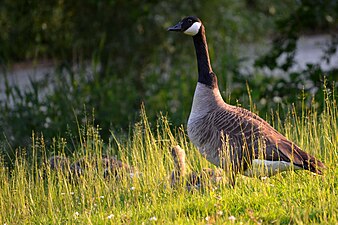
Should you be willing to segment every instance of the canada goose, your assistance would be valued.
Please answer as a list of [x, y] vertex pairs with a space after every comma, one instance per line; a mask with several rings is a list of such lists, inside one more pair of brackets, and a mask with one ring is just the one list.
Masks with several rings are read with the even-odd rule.
[[104, 167], [104, 177], [106, 178], [110, 176], [114, 176], [118, 178], [120, 178], [120, 176], [126, 173], [127, 174], [128, 174], [132, 179], [135, 175], [136, 177], [140, 175], [137, 169], [119, 160], [114, 157], [103, 157], [102, 160], [102, 164]]
[[324, 164], [304, 151], [277, 131], [260, 117], [245, 109], [227, 104], [223, 100], [218, 87], [217, 78], [211, 67], [205, 33], [205, 29], [200, 19], [194, 16], [190, 16], [185, 18], [174, 26], [168, 28], [168, 31], [176, 31], [192, 36], [196, 52], [198, 69], [198, 82], [195, 91], [191, 110], [187, 126], [188, 135], [193, 144], [196, 145], [202, 155], [210, 162], [225, 169], [234, 180], [235, 173], [241, 173], [248, 176], [257, 176], [261, 167], [266, 172], [265, 176], [270, 176], [290, 168], [297, 169], [304, 169], [321, 175], [324, 168]]
[[176, 185], [177, 183], [181, 182], [186, 175], [186, 168], [185, 155], [185, 151], [178, 145], [177, 145], [171, 148], [171, 154], [173, 158], [174, 162], [174, 172], [173, 170], [171, 176], [170, 180], [171, 184], [172, 187]]
[[99, 172], [100, 167], [103, 171], [103, 175], [105, 179], [106, 178], [112, 177], [119, 178], [125, 173], [129, 174], [131, 178], [139, 175], [138, 171], [133, 167], [121, 161], [114, 157], [103, 156], [102, 158], [97, 158], [94, 156], [91, 157], [81, 158], [73, 163], [72, 165], [71, 163], [70, 169], [73, 175], [77, 177], [82, 176], [85, 172], [86, 170], [90, 169], [94, 169]]
[[51, 170], [55, 170], [55, 171], [59, 170], [63, 170], [63, 171], [67, 169], [68, 166], [69, 168], [70, 163], [68, 159], [68, 158], [60, 156], [53, 156], [48, 159], [48, 162]]
[[73, 176], [78, 178], [79, 177], [83, 176], [86, 169], [87, 171], [88, 167], [89, 169], [92, 162], [88, 162], [92, 160], [87, 159], [89, 158], [83, 157], [79, 159], [71, 164], [70, 169], [71, 172]]
[[200, 173], [194, 171], [188, 174], [187, 175], [186, 171], [185, 152], [179, 145], [175, 145], [177, 146], [172, 147], [171, 152], [174, 162], [174, 172], [173, 170], [170, 178], [171, 186], [172, 188], [179, 183], [183, 182], [185, 186], [189, 191], [195, 188], [199, 188], [207, 185], [208, 184], [212, 184], [219, 183], [222, 179], [222, 170], [215, 170], [208, 168], [203, 168]]

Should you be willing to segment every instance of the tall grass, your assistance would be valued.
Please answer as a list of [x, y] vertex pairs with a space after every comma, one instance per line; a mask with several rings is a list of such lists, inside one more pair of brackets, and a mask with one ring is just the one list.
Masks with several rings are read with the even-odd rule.
[[62, 150], [66, 140], [56, 140], [48, 147], [42, 138], [33, 137], [31, 150], [31, 160], [26, 160], [22, 157], [17, 157], [14, 170], [10, 172], [4, 167], [0, 167], [0, 224], [231, 224], [338, 224], [338, 170], [335, 166], [338, 162], [338, 140], [337, 103], [326, 93], [324, 112], [319, 115], [315, 108], [304, 109], [300, 116], [291, 108], [287, 121], [278, 121], [274, 126], [304, 149], [322, 160], [329, 167], [323, 176], [316, 176], [307, 171], [285, 172], [270, 178], [263, 179], [249, 178], [238, 175], [234, 190], [224, 183], [201, 190], [187, 191], [184, 187], [170, 188], [169, 175], [173, 169], [173, 162], [169, 150], [172, 145], [179, 144], [187, 151], [187, 159], [190, 170], [198, 171], [205, 167], [212, 167], [200, 155], [187, 138], [184, 127], [171, 128], [167, 117], [160, 117], [156, 124], [150, 124], [143, 109], [140, 122], [136, 124], [128, 137], [123, 138], [113, 135], [108, 144], [101, 140], [99, 128], [91, 125], [79, 129], [77, 152], [72, 159], [95, 157], [99, 158], [103, 155], [115, 155], [120, 159], [139, 169], [140, 176], [105, 179], [101, 170], [93, 167], [88, 169], [84, 175], [77, 179], [71, 179], [64, 171], [52, 171], [46, 160], [46, 152], [52, 152], [57, 148]]

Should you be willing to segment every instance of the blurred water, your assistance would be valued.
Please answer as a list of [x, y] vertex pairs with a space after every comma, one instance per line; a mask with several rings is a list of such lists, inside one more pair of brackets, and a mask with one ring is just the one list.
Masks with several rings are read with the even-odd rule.
[[[328, 43], [330, 39], [330, 35], [318, 35], [314, 36], [302, 36], [297, 44], [297, 48], [296, 61], [298, 64], [294, 69], [299, 70], [297, 69], [302, 69], [306, 68], [306, 64], [309, 63], [315, 63], [319, 61], [320, 57], [324, 56], [323, 55], [322, 49], [325, 48]], [[321, 67], [323, 70], [327, 70], [331, 68], [336, 67], [338, 66], [338, 54], [336, 51], [336, 53], [331, 59], [331, 61], [328, 65], [325, 61], [321, 63]]]
[[[297, 42], [297, 46], [295, 58], [296, 64], [292, 67], [291, 71], [300, 71], [306, 68], [306, 65], [309, 64], [320, 63], [320, 65], [323, 70], [327, 70], [338, 66], [338, 52], [332, 57], [330, 63], [327, 63], [321, 59], [323, 56], [323, 49], [325, 49], [330, 42], [331, 38], [329, 35], [313, 35], [309, 36], [301, 36]], [[266, 44], [252, 44], [248, 46], [243, 46], [240, 51], [240, 57], [244, 57], [248, 59], [243, 65], [242, 71], [246, 71], [252, 73], [254, 68], [252, 66], [255, 59], [259, 56], [268, 51], [270, 46], [267, 42]], [[267, 69], [264, 69], [263, 72], [279, 76], [283, 76], [285, 75], [283, 71], [271, 71]], [[279, 59], [279, 63], [285, 60], [286, 55], [282, 55]]]
[[12, 86], [16, 85], [23, 91], [29, 87], [32, 80], [33, 81], [40, 80], [49, 74], [52, 74], [54, 70], [55, 69], [51, 63], [43, 63], [34, 65], [26, 63], [20, 63], [18, 64], [6, 71], [1, 70], [0, 73], [0, 100], [3, 100], [5, 97], [5, 89], [6, 87], [5, 80], [7, 76], [8, 86]]
[[[300, 70], [306, 68], [306, 64], [310, 63], [314, 63], [319, 62], [323, 54], [322, 49], [326, 46], [330, 39], [330, 35], [313, 35], [311, 36], [302, 36], [299, 40], [297, 44], [296, 61], [296, 65], [291, 69], [296, 70]], [[18, 64], [13, 67], [6, 72], [8, 80], [10, 86], [16, 85], [22, 90], [28, 87], [30, 83], [30, 79], [35, 80], [41, 79], [48, 74], [53, 74], [54, 69], [55, 69], [51, 63], [45, 63], [41, 64], [34, 65], [24, 64]], [[252, 64], [257, 57], [268, 50], [269, 44], [251, 44], [249, 45], [245, 45], [241, 48], [240, 52], [240, 56], [248, 59], [243, 66], [242, 70], [253, 70]], [[338, 66], [338, 52], [332, 58], [329, 64], [323, 61], [321, 65], [323, 69], [327, 69]], [[0, 71], [0, 100], [4, 98], [5, 94], [5, 76], [4, 71]], [[282, 56], [280, 60], [284, 60]], [[280, 75], [278, 71], [275, 73]]]

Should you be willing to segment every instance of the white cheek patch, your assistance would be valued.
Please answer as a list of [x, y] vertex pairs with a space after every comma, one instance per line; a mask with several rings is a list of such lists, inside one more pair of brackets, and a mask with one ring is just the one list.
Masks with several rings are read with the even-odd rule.
[[201, 23], [199, 22], [194, 22], [188, 29], [184, 31], [185, 34], [193, 36], [197, 34], [198, 33], [201, 26]]

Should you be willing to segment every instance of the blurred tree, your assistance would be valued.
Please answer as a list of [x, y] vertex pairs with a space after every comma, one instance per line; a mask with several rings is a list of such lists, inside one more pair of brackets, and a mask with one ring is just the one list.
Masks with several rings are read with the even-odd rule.
[[[294, 101], [295, 98], [290, 98], [290, 96], [296, 96], [304, 91], [308, 102], [311, 102], [312, 96], [316, 96], [316, 100], [320, 102], [324, 99], [323, 95], [320, 91], [323, 85], [324, 81], [330, 84], [327, 88], [338, 88], [338, 65], [334, 65], [328, 70], [322, 69], [321, 62], [330, 62], [331, 58], [337, 51], [338, 37], [337, 33], [338, 29], [338, 2], [335, 0], [326, 0], [322, 1], [310, 0], [301, 0], [294, 11], [287, 15], [276, 20], [276, 31], [271, 49], [263, 56], [256, 60], [255, 66], [261, 68], [268, 68], [272, 73], [276, 70], [284, 71], [285, 76], [275, 79], [275, 82], [270, 82], [270, 88], [259, 93], [260, 97], [270, 101], [266, 96], [278, 97], [285, 100], [289, 99]], [[323, 32], [327, 34], [331, 34], [330, 42], [323, 51], [323, 55], [321, 61], [307, 64], [306, 68], [299, 71], [291, 70], [296, 63], [295, 56], [297, 49], [297, 42], [302, 34], [317, 34]], [[334, 80], [336, 82], [331, 85]]]
[[[52, 137], [77, 133], [76, 117], [80, 124], [88, 117], [88, 111], [94, 110], [96, 121], [102, 128], [102, 138], [109, 138], [111, 130], [122, 128], [125, 132], [136, 120], [140, 105], [143, 101], [152, 122], [161, 111], [168, 114], [174, 125], [179, 125], [187, 120], [197, 76], [196, 62], [191, 39], [178, 35], [167, 35], [166, 28], [187, 15], [197, 15], [202, 18], [207, 28], [209, 46], [214, 68], [216, 68], [221, 87], [228, 87], [225, 95], [235, 105], [239, 99], [246, 104], [247, 90], [245, 86], [247, 79], [254, 102], [269, 97], [278, 97], [283, 92], [292, 99], [300, 91], [285, 93], [287, 83], [258, 74], [253, 74], [249, 77], [241, 72], [238, 46], [245, 42], [253, 42], [265, 36], [274, 34], [273, 25], [276, 19], [278, 34], [275, 42], [281, 44], [281, 49], [274, 53], [275, 58], [267, 57], [261, 61], [256, 61], [259, 66], [271, 66], [283, 51], [289, 51], [291, 56], [300, 30], [307, 26], [305, 22], [307, 13], [311, 12], [308, 16], [325, 14], [322, 29], [330, 28], [335, 23], [337, 16], [335, 1], [331, 1], [330, 6], [318, 6], [311, 0], [311, 5], [291, 0], [284, 1], [240, 0], [185, 1], [135, 0], [130, 1], [114, 0], [105, 1], [99, 0], [69, 1], [59, 0], [43, 1], [31, 0], [19, 1], [3, 0], [0, 6], [0, 64], [7, 66], [19, 61], [47, 59], [56, 62], [56, 71], [38, 82], [32, 82], [29, 89], [21, 90], [17, 87], [6, 87], [4, 101], [0, 101], [1, 112], [0, 125], [1, 131], [12, 146], [26, 145], [32, 130], [44, 133], [46, 142]], [[312, 68], [318, 74], [317, 66]], [[265, 105], [265, 110], [269, 110], [270, 106]], [[328, 27], [326, 21], [330, 22]]]

